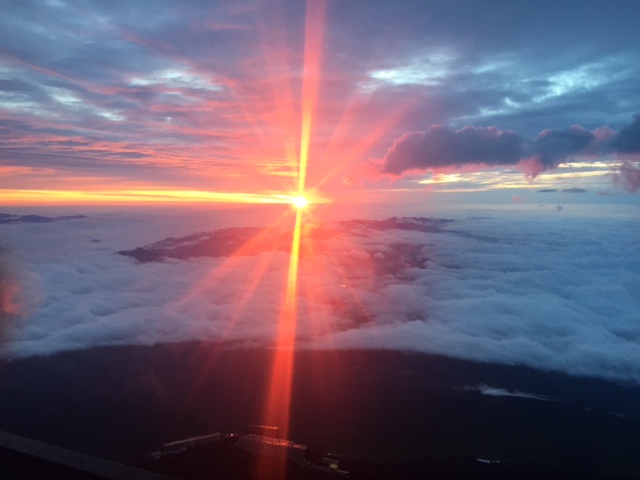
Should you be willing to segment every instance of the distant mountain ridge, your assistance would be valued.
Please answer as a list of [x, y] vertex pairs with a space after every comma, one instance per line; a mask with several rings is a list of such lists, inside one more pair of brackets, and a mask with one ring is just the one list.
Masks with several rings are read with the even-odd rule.
[[[160, 261], [166, 258], [184, 259], [196, 257], [204, 257], [252, 256], [267, 251], [291, 251], [292, 232], [273, 228], [239, 227], [198, 233], [178, 238], [170, 237], [143, 247], [117, 252], [122, 255], [132, 257], [141, 263]], [[351, 220], [338, 222], [334, 227], [316, 227], [305, 231], [301, 255], [323, 251], [322, 242], [340, 234], [363, 236], [368, 231], [398, 230], [437, 233], [441, 231], [443, 226], [454, 221], [447, 219], [437, 219], [418, 217], [393, 217], [383, 220]], [[423, 268], [425, 260], [419, 258], [420, 245], [399, 242], [392, 245], [398, 256], [413, 266]], [[313, 243], [313, 247], [309, 247], [309, 243]]]
[[84, 215], [60, 216], [55, 217], [51, 217], [36, 215], [18, 215], [6, 213], [0, 213], [0, 224], [15, 223], [19, 222], [28, 223], [53, 223], [51, 222], [70, 220], [88, 218]]

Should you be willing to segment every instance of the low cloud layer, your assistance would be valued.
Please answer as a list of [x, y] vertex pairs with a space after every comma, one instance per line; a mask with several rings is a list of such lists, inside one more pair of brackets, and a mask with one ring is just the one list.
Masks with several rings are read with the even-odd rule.
[[[635, 207], [625, 212], [566, 209], [561, 212], [518, 205], [517, 212], [488, 212], [482, 216], [457, 214], [455, 220], [431, 231], [377, 228], [365, 223], [337, 230], [307, 247], [300, 266], [298, 341], [300, 347], [325, 349], [374, 348], [433, 353], [475, 361], [528, 365], [540, 369], [640, 383], [640, 327], [636, 321], [640, 302], [640, 267], [637, 243], [640, 233]], [[104, 345], [165, 343], [192, 340], [222, 340], [241, 345], [271, 345], [283, 300], [289, 253], [269, 250], [238, 257], [175, 259], [146, 263], [116, 253], [171, 236], [177, 237], [227, 226], [223, 217], [212, 223], [210, 211], [198, 216], [113, 214], [48, 224], [5, 224], [0, 232], [15, 251], [11, 259], [21, 272], [20, 286], [29, 305], [10, 333], [5, 354], [14, 358]]]
[[578, 124], [564, 130], [544, 130], [533, 141], [511, 130], [500, 130], [495, 127], [484, 127], [466, 126], [457, 130], [441, 125], [435, 125], [424, 131], [409, 132], [396, 139], [383, 158], [380, 173], [398, 176], [408, 173], [430, 171], [434, 172], [464, 167], [481, 168], [488, 166], [517, 166], [533, 179], [543, 171], [552, 169], [578, 155], [599, 159], [606, 154], [615, 154], [622, 163], [615, 174], [619, 184], [629, 192], [636, 192], [640, 186], [640, 167], [636, 164], [640, 156], [640, 115], [635, 115], [631, 124], [617, 133], [605, 127], [590, 132]]

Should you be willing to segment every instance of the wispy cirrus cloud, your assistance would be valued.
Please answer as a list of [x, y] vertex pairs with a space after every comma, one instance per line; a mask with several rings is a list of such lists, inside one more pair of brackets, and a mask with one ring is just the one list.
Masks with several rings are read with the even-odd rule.
[[[62, 1], [8, 3], [0, 23], [4, 34], [0, 62], [0, 108], [2, 112], [3, 162], [13, 166], [43, 166], [55, 172], [50, 178], [69, 183], [68, 162], [85, 177], [101, 176], [108, 182], [128, 180], [163, 184], [173, 177], [196, 188], [245, 191], [262, 184], [282, 191], [293, 183], [280, 172], [294, 172], [299, 146], [304, 49], [305, 3], [289, 1], [251, 2], [237, 8], [193, 2], [164, 1], [152, 5]], [[517, 132], [529, 140], [542, 130], [561, 131], [571, 125], [582, 125], [589, 132], [604, 124], [621, 131], [637, 108], [635, 82], [637, 75], [637, 31], [630, 15], [622, 15], [600, 4], [584, 10], [580, 16], [566, 14], [565, 7], [527, 3], [512, 7], [498, 3], [485, 6], [466, 5], [464, 18], [451, 4], [403, 2], [393, 6], [357, 2], [327, 4], [324, 39], [319, 51], [318, 99], [311, 144], [310, 184], [336, 190], [345, 172], [369, 158], [382, 158], [394, 140], [409, 132], [421, 131], [436, 138], [424, 125], [447, 125], [454, 132], [467, 126]], [[556, 48], [558, 39], [544, 10], [563, 22], [563, 49]], [[529, 28], [518, 28], [522, 9], [528, 10]], [[542, 165], [556, 162], [544, 151]], [[593, 36], [594, 29], [608, 34]], [[493, 164], [504, 165], [499, 156]]]

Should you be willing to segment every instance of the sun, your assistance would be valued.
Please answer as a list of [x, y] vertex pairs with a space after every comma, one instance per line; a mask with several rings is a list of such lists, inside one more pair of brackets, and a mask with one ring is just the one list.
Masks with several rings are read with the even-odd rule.
[[294, 207], [298, 209], [303, 209], [308, 206], [309, 202], [304, 196], [296, 196], [292, 197], [291, 202]]

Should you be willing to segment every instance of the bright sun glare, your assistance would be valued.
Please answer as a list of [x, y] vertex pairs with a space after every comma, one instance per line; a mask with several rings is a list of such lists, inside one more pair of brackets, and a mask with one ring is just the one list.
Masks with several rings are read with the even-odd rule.
[[296, 196], [291, 199], [291, 203], [298, 209], [302, 209], [306, 207], [307, 206], [309, 202], [308, 201], [305, 197], [301, 196]]

